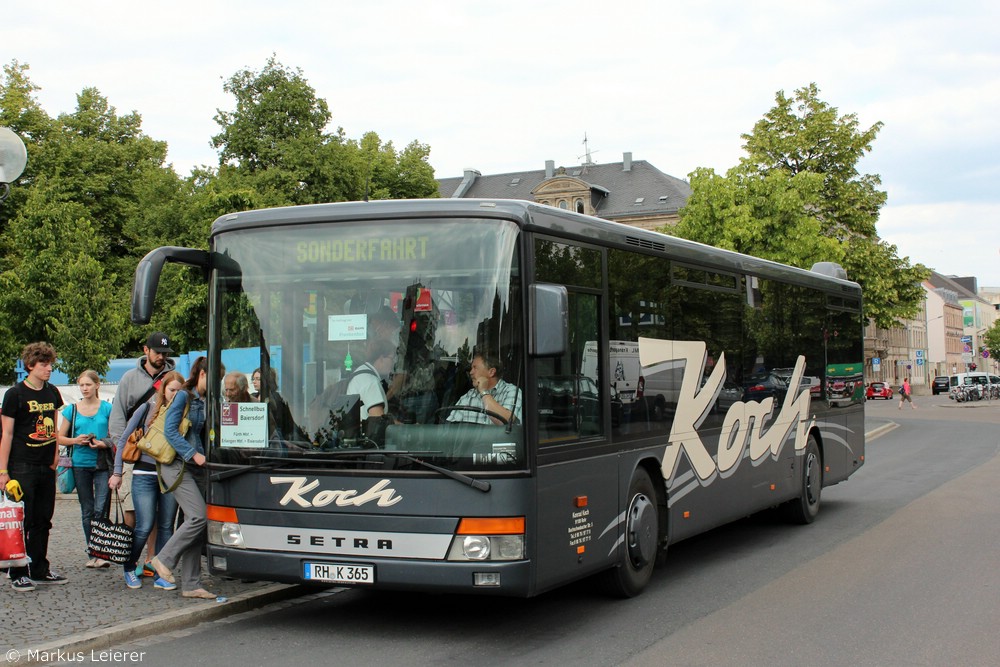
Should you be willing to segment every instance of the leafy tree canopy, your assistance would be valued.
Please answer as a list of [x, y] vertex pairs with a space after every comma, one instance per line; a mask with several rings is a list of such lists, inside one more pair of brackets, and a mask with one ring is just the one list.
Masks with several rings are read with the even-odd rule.
[[253, 207], [304, 204], [367, 199], [437, 197], [437, 184], [428, 161], [429, 146], [414, 141], [401, 151], [396, 151], [391, 142], [383, 143], [375, 132], [368, 132], [359, 140], [347, 140], [341, 127], [328, 132], [332, 116], [325, 100], [319, 99], [300, 71], [284, 67], [272, 56], [261, 71], [243, 70], [230, 77], [223, 88], [237, 100], [233, 111], [219, 110], [215, 118], [222, 131], [211, 140], [219, 151], [218, 192], [256, 193], [243, 201]]
[[691, 174], [692, 194], [677, 226], [662, 231], [728, 249], [805, 268], [820, 260], [838, 262], [864, 288], [866, 315], [882, 327], [896, 327], [898, 320], [915, 316], [924, 297], [920, 284], [930, 273], [922, 264], [911, 266], [908, 258], [899, 258], [896, 247], [879, 240], [876, 231], [877, 215], [887, 198], [878, 175], [859, 174], [856, 163], [870, 151], [882, 123], [861, 129], [855, 114], [840, 116], [835, 108], [820, 99], [817, 84], [810, 84], [789, 97], [779, 90], [775, 106], [756, 123], [751, 133], [742, 135], [747, 155], [722, 177], [710, 169], [699, 169]]
[[73, 375], [87, 367], [104, 373], [110, 358], [135, 355], [150, 328], [170, 331], [179, 350], [206, 348], [207, 287], [199, 274], [188, 267], [169, 265], [162, 276], [151, 324], [141, 330], [128, 322], [132, 278], [138, 259], [161, 244], [207, 248], [210, 226], [217, 217], [231, 212], [264, 207], [379, 198], [438, 197], [427, 145], [414, 141], [400, 151], [372, 131], [353, 141], [339, 128], [329, 130], [333, 115], [299, 70], [285, 67], [272, 56], [260, 71], [242, 70], [224, 82], [223, 89], [235, 98], [235, 108], [215, 115], [221, 131], [210, 140], [220, 153], [217, 167], [199, 167], [182, 179], [166, 162], [167, 144], [145, 135], [138, 112], [122, 114], [95, 88], [82, 88], [74, 112], [51, 118], [38, 103], [28, 65], [12, 61], [0, 76], [0, 124], [13, 130], [25, 142], [29, 157], [26, 169], [0, 208], [0, 381], [12, 381], [14, 361], [24, 343], [45, 339], [55, 344], [63, 369]]
[[1000, 358], [1000, 320], [996, 320], [993, 324], [985, 333], [983, 339], [985, 347], [989, 352], [990, 356], [994, 359]]

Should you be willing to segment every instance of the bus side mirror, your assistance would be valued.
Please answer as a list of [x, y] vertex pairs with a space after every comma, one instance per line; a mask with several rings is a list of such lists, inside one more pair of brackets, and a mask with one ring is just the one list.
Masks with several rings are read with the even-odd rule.
[[207, 278], [210, 265], [210, 255], [208, 251], [172, 246], [156, 248], [150, 252], [137, 264], [131, 302], [131, 321], [136, 324], [148, 324], [151, 318], [152, 310], [163, 265], [167, 262], [175, 262], [200, 267]]
[[529, 355], [539, 357], [564, 355], [568, 346], [568, 294], [565, 286], [546, 284], [534, 284], [529, 286], [528, 299], [531, 316], [529, 346]]

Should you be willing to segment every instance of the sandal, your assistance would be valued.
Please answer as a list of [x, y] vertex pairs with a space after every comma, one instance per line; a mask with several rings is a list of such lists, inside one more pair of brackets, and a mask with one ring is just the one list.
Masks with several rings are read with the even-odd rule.
[[151, 560], [150, 563], [152, 567], [159, 576], [161, 578], [170, 583], [175, 583], [174, 577], [170, 569], [163, 564], [158, 557], [154, 556]]
[[215, 600], [219, 596], [204, 589], [199, 588], [189, 591], [183, 591], [181, 595], [187, 598], [208, 599]]
[[96, 563], [97, 563], [97, 559], [94, 558], [90, 558], [86, 564], [85, 567], [90, 568], [94, 568], [98, 567]]

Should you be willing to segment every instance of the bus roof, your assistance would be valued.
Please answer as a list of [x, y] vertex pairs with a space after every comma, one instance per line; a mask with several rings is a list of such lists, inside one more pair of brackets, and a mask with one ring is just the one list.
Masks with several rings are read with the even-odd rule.
[[[813, 287], [842, 292], [845, 296], [861, 298], [861, 288], [856, 282], [832, 276], [826, 271], [811, 271], [620, 223], [523, 200], [447, 198], [412, 200], [381, 200], [369, 202], [343, 202], [263, 209], [227, 214], [216, 219], [212, 226], [211, 236], [234, 230], [289, 225], [305, 225], [331, 221], [358, 221], [421, 217], [476, 217], [512, 220], [527, 230], [620, 247], [634, 251], [666, 256], [674, 260], [741, 274], [757, 275], [804, 283]], [[558, 226], [552, 224], [553, 219], [558, 219]]]

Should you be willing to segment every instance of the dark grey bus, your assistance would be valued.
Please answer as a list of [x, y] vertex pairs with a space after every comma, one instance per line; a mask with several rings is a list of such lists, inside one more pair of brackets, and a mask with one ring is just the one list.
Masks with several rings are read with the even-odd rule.
[[[243, 579], [391, 589], [530, 596], [591, 575], [617, 596], [640, 594], [669, 545], [761, 509], [777, 507], [796, 523], [811, 523], [818, 513], [822, 488], [845, 480], [864, 463], [862, 294], [836, 264], [799, 269], [521, 200], [432, 200], [329, 204], [232, 213], [214, 221], [208, 251], [166, 246], [150, 252], [137, 267], [131, 318], [148, 323], [165, 261], [200, 266], [209, 280], [209, 365], [221, 377], [221, 351], [249, 348], [261, 371], [260, 397], [254, 403], [224, 403], [219, 382], [208, 383], [209, 563], [213, 572]], [[510, 419], [487, 408], [468, 371], [479, 354], [506, 385]], [[379, 382], [385, 414], [362, 412]], [[360, 391], [355, 382], [366, 362], [383, 364]]]

